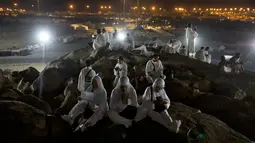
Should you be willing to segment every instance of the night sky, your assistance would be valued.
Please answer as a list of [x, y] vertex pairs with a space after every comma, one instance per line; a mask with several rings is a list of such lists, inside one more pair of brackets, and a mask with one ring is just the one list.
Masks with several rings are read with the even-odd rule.
[[[234, 7], [234, 6], [238, 7], [242, 6], [245, 7], [254, 6], [255, 8], [255, 0], [140, 0], [141, 5], [146, 6], [158, 5], [161, 7], [167, 8], [171, 8], [177, 6], [182, 7], [180, 6], [191, 7], [196, 7], [201, 6], [201, 7], [205, 6], [216, 7]], [[40, 0], [41, 5], [42, 9], [46, 10], [55, 9], [63, 10], [67, 8], [67, 5], [71, 3], [77, 5], [76, 8], [80, 9], [84, 8], [80, 6], [83, 6], [87, 4], [91, 5], [91, 7], [96, 9], [97, 8], [101, 5], [106, 4], [110, 5], [110, 4], [116, 9], [121, 9], [122, 7], [120, 6], [121, 2], [121, 0]], [[37, 0], [0, 0], [0, 4], [10, 4], [13, 2], [18, 2], [22, 7], [27, 8], [31, 7], [32, 4], [36, 5]], [[127, 0], [127, 4], [128, 6], [135, 5], [137, 0]]]

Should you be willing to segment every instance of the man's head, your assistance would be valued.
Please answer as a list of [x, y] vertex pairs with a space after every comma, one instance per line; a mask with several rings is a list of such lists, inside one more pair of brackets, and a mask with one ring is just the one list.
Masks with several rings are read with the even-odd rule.
[[221, 56], [221, 61], [225, 61], [225, 56]]
[[114, 29], [114, 32], [117, 32], [117, 29]]
[[191, 28], [192, 26], [191, 22], [190, 24], [189, 22], [187, 25], [188, 28]]
[[240, 58], [240, 53], [237, 53], [236, 52], [235, 57]]
[[128, 37], [130, 37], [130, 34], [128, 33], [125, 35]]
[[208, 51], [209, 49], [209, 47], [206, 47], [205, 50]]
[[104, 27], [102, 30], [102, 33], [105, 33], [106, 31]]
[[128, 77], [124, 76], [125, 77], [121, 77], [119, 80], [119, 85], [122, 91], [125, 92], [126, 92], [129, 85], [130, 84], [129, 79]]
[[101, 29], [97, 29], [97, 34], [101, 34]]
[[199, 48], [202, 50], [205, 48], [203, 47]]
[[185, 46], [182, 46], [183, 49], [185, 49]]
[[153, 61], [155, 62], [159, 61], [159, 55], [155, 54], [153, 56]]
[[165, 85], [165, 81], [163, 79], [159, 78], [155, 80], [152, 86], [154, 91], [157, 92], [158, 92], [164, 89]]
[[86, 60], [86, 67], [87, 67], [91, 66], [91, 60]]
[[124, 59], [121, 55], [118, 59], [118, 63], [121, 64], [124, 62]]

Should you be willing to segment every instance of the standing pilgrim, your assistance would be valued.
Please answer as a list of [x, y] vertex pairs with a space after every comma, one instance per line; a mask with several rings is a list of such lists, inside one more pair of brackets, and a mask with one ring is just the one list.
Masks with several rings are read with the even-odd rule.
[[194, 58], [195, 50], [195, 40], [198, 35], [196, 31], [196, 27], [193, 31], [192, 26], [192, 24], [190, 23], [187, 25], [186, 32], [187, 45], [188, 51], [188, 55], [192, 58]]

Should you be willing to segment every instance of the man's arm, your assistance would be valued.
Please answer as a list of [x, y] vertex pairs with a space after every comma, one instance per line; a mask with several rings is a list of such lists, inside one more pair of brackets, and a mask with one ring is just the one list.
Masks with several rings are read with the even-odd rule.
[[151, 75], [152, 70], [153, 72], [153, 67], [150, 61], [148, 61], [146, 65], [146, 70], [145, 68], [146, 74]]
[[86, 91], [85, 90], [85, 76], [83, 72], [83, 71], [82, 69], [79, 75], [78, 82], [78, 87], [77, 87], [80, 92]]

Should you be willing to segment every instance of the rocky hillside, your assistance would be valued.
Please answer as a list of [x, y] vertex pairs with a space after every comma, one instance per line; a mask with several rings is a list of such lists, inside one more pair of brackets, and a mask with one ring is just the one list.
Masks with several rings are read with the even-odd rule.
[[[89, 58], [92, 49], [82, 49], [68, 54], [55, 61], [52, 62], [40, 73], [32, 67], [20, 72], [1, 71], [0, 76], [0, 127], [2, 138], [9, 142], [59, 142], [63, 143], [76, 142], [98, 142], [102, 143], [109, 142], [150, 142], [154, 141], [161, 142], [166, 141], [179, 143], [192, 142], [217, 143], [247, 143], [255, 139], [254, 134], [255, 130], [253, 127], [255, 123], [255, 107], [253, 81], [255, 74], [247, 72], [237, 76], [230, 76], [220, 75], [218, 67], [177, 55], [162, 54], [160, 57], [165, 67], [166, 83], [166, 91], [172, 102], [169, 112], [173, 119], [178, 119], [183, 121], [183, 125], [181, 126], [180, 133], [176, 134], [169, 131], [149, 119], [142, 120], [127, 130], [112, 123], [107, 117], [84, 133], [73, 133], [70, 126], [60, 118], [60, 115], [67, 114], [77, 102], [77, 98], [80, 94], [77, 88], [77, 79], [80, 71], [83, 67], [85, 60]], [[93, 67], [103, 79], [106, 90], [110, 94], [112, 89], [113, 71], [118, 56], [123, 56], [129, 67], [129, 76], [131, 80], [144, 75], [145, 64], [149, 59], [140, 55], [133, 54], [122, 51], [116, 52], [111, 52], [105, 51], [95, 57]], [[191, 137], [187, 134], [190, 129], [197, 139], [191, 142]], [[174, 79], [169, 78], [172, 71], [174, 72]], [[136, 90], [144, 91], [143, 87]]]

